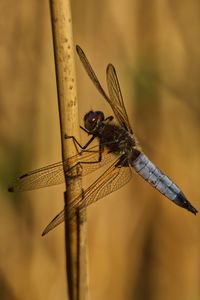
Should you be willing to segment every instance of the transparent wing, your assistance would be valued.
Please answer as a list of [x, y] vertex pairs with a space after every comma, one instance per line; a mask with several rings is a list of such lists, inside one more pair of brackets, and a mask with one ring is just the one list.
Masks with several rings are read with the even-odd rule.
[[110, 99], [110, 104], [114, 112], [114, 113], [118, 120], [121, 126], [125, 127], [128, 130], [132, 133], [132, 130], [129, 122], [127, 113], [125, 107], [121, 91], [117, 75], [116, 71], [113, 65], [111, 64], [110, 63], [107, 67], [106, 73], [107, 77], [107, 83]]
[[110, 100], [106, 93], [102, 87], [95, 73], [86, 56], [84, 52], [81, 48], [80, 46], [76, 45], [76, 47], [77, 53], [86, 71], [86, 72], [90, 78], [97, 89], [104, 98], [110, 103]]
[[110, 98], [109, 98], [104, 90], [101, 85], [96, 75], [85, 54], [81, 47], [77, 45], [76, 48], [77, 52], [82, 63], [88, 75], [100, 93], [110, 105], [114, 113], [114, 114], [120, 125], [124, 127], [131, 132], [132, 132], [124, 104], [120, 88], [115, 69], [114, 69], [113, 65], [109, 64], [107, 68], [107, 81]]
[[[80, 209], [93, 203], [111, 193], [117, 190], [127, 183], [132, 177], [132, 172], [130, 167], [116, 167], [117, 162], [118, 164], [119, 158], [115, 163], [110, 166], [97, 180], [84, 191], [84, 193], [75, 198], [71, 203], [69, 207], [68, 216], [69, 218], [73, 217], [77, 209]], [[47, 226], [44, 230], [42, 236], [46, 234], [51, 230], [64, 221], [64, 217], [65, 213], [63, 209]], [[82, 199], [84, 195], [84, 200]]]
[[99, 145], [93, 147], [86, 151], [83, 151], [72, 157], [67, 159], [65, 162], [60, 162], [38, 169], [29, 172], [17, 178], [13, 184], [13, 186], [9, 188], [9, 192], [25, 191], [37, 189], [49, 186], [63, 183], [65, 179], [63, 168], [64, 163], [65, 164], [70, 167], [66, 170], [68, 176], [80, 176], [78, 175], [84, 176], [95, 171], [99, 168], [113, 161], [116, 157], [113, 153], [108, 153], [108, 149], [104, 149], [102, 153], [102, 158], [100, 162], [98, 162], [99, 156]]

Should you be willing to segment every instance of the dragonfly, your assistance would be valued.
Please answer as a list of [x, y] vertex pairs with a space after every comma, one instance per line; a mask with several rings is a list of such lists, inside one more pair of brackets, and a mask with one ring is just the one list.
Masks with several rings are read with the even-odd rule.
[[[115, 67], [109, 63], [106, 70], [106, 76], [108, 91], [108, 95], [104, 90], [83, 50], [77, 45], [76, 47], [77, 53], [87, 74], [101, 95], [109, 103], [114, 115], [105, 117], [103, 111], [90, 111], [85, 114], [84, 119], [84, 127], [79, 126], [91, 137], [83, 147], [74, 136], [66, 136], [66, 138], [72, 139], [77, 150], [77, 154], [63, 161], [29, 172], [17, 178], [13, 184], [13, 186], [8, 189], [10, 192], [32, 190], [62, 183], [64, 182], [65, 176], [73, 178], [73, 176], [84, 176], [89, 174], [104, 166], [110, 165], [106, 169], [84, 192], [77, 196], [70, 202], [69, 207], [68, 218], [73, 218], [78, 209], [80, 210], [122, 187], [131, 180], [134, 171], [153, 187], [175, 204], [183, 208], [196, 215], [198, 211], [187, 199], [180, 188], [147, 157], [142, 150], [134, 133], [130, 124], [124, 103]], [[44, 230], [42, 235], [46, 234], [51, 230], [64, 221], [65, 213], [64, 209], [57, 214]], [[91, 143], [96, 139], [98, 141], [97, 145], [91, 147]]]

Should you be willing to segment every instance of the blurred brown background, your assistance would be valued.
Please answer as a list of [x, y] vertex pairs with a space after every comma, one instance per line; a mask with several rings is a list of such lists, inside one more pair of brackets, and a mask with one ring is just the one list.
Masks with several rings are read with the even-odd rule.
[[[66, 299], [64, 244], [64, 229], [62, 225], [42, 239], [40, 233], [47, 223], [63, 206], [63, 186], [54, 187], [15, 195], [7, 193], [7, 188], [16, 176], [32, 169], [61, 160], [60, 138], [49, 8], [48, 1], [20, 0], [15, 2], [10, 0], [1, 0], [0, 5], [0, 192], [0, 300], [23, 300]], [[200, 4], [199, 0], [185, 1], [170, 0], [160, 1], [129, 0], [123, 1], [79, 1], [72, 2], [74, 33], [74, 43], [80, 44], [88, 56], [98, 76], [105, 86], [105, 70], [107, 63], [111, 62], [116, 66], [130, 120], [147, 155], [180, 186], [195, 207], [200, 209], [199, 175], [200, 157], [200, 141], [199, 137], [200, 123]], [[130, 184], [88, 208], [88, 228], [90, 285], [91, 299], [100, 300], [115, 299], [158, 300], [193, 300], [200, 299], [200, 289], [199, 218], [172, 204], [153, 189], [140, 178], [136, 174]], [[111, 114], [110, 109], [88, 79], [78, 59], [76, 59], [80, 123], [85, 112], [92, 108]]]

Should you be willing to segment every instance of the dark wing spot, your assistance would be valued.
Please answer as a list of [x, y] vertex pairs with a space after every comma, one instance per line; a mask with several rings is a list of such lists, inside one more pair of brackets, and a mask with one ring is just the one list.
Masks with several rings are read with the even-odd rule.
[[21, 179], [28, 176], [28, 173], [22, 175], [18, 178]]

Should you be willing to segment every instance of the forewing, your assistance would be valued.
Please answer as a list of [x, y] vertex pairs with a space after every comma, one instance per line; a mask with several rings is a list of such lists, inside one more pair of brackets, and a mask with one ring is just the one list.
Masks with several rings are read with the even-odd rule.
[[42, 233], [42, 236], [46, 235], [49, 231], [53, 230], [53, 229], [64, 221], [65, 215], [64, 217], [65, 213], [63, 209], [60, 213], [55, 216], [52, 220], [46, 227]]
[[86, 71], [86, 72], [92, 81], [95, 86], [103, 97], [110, 103], [110, 100], [107, 95], [100, 83], [93, 69], [86, 56], [84, 52], [81, 48], [80, 46], [76, 45], [76, 47], [77, 53]]
[[33, 171], [28, 172], [17, 178], [16, 179], [13, 184], [8, 190], [8, 191], [12, 192], [25, 191], [37, 189], [53, 185], [56, 185], [64, 182], [63, 163], [64, 162], [59, 162], [54, 164], [37, 169]]
[[67, 175], [72, 177], [82, 175], [80, 176], [84, 176], [95, 171], [99, 168], [113, 161], [117, 157], [111, 153], [108, 153], [108, 150], [104, 149], [102, 153], [102, 158], [100, 162], [98, 162], [99, 154], [99, 146], [94, 146], [89, 150], [80, 152], [80, 153], [67, 159], [65, 163], [61, 162], [50, 165], [27, 173], [17, 178], [12, 187], [9, 188], [10, 193], [11, 192], [32, 190], [63, 183], [65, 179], [64, 175], [63, 166], [66, 163], [68, 167], [67, 171]]
[[128, 118], [124, 104], [119, 84], [117, 76], [115, 69], [113, 65], [109, 64], [107, 68], [107, 82], [109, 93], [110, 99], [108, 96], [105, 92], [100, 83], [95, 73], [84, 52], [81, 48], [81, 47], [77, 45], [76, 48], [77, 52], [82, 63], [88, 75], [92, 81], [93, 83], [101, 94], [107, 101], [110, 105], [114, 113], [114, 114], [120, 125], [124, 127], [132, 133], [131, 127]]
[[[116, 165], [119, 160], [118, 160], [108, 168], [101, 176], [80, 195], [77, 197], [70, 203], [68, 215], [69, 218], [73, 217], [77, 209], [80, 209], [93, 203], [111, 193], [117, 190], [127, 183], [132, 177], [132, 172], [130, 167], [116, 167]], [[51, 230], [64, 221], [64, 209], [49, 223], [43, 232], [42, 236], [46, 234]]]
[[107, 77], [107, 83], [110, 99], [110, 104], [115, 115], [117, 119], [121, 126], [125, 127], [128, 131], [132, 133], [132, 131], [128, 117], [125, 107], [120, 87], [116, 71], [113, 65], [111, 64], [110, 63], [107, 67], [106, 73]]

